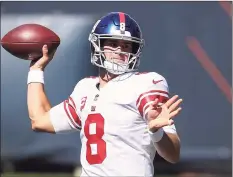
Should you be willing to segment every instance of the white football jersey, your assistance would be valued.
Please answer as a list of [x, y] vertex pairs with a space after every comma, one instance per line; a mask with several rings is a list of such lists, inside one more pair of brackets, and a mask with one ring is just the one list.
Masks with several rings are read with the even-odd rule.
[[[156, 151], [148, 132], [148, 126], [145, 114], [147, 113], [150, 102], [158, 98], [161, 104], [168, 100], [168, 86], [164, 77], [154, 72], [147, 73], [129, 73], [121, 75], [108, 82], [103, 88], [98, 89], [97, 85], [99, 81], [99, 77], [93, 78], [86, 78], [80, 81], [76, 86], [73, 92], [69, 98], [60, 104], [52, 108], [50, 112], [50, 117], [56, 133], [74, 130], [80, 130], [80, 136], [82, 144], [81, 153], [82, 176], [153, 176], [154, 172], [153, 161]], [[163, 127], [164, 131], [172, 133], [176, 133], [175, 125]]]

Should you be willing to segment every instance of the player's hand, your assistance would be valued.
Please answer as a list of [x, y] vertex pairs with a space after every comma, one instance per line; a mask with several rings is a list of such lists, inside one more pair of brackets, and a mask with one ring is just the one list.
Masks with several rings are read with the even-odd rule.
[[151, 104], [151, 108], [149, 112], [148, 110], [147, 117], [149, 125], [149, 129], [151, 132], [155, 132], [160, 128], [164, 127], [165, 126], [174, 124], [174, 120], [173, 119], [181, 110], [180, 103], [181, 105], [182, 99], [178, 99], [178, 95], [176, 95], [171, 98], [165, 103], [161, 106], [159, 108], [158, 103], [158, 99], [157, 99]]
[[42, 52], [43, 56], [37, 60], [35, 60], [31, 61], [30, 68], [30, 70], [44, 70], [48, 63], [52, 60], [54, 55], [56, 51], [56, 50], [52, 52], [49, 53], [47, 45], [44, 45], [42, 48]]

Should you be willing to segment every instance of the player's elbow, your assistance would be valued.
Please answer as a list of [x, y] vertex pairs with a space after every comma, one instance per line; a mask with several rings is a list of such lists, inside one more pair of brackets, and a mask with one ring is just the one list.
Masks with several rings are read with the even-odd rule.
[[55, 133], [55, 131], [52, 124], [51, 123], [48, 117], [46, 116], [39, 116], [41, 117], [31, 118], [31, 129], [36, 132], [40, 132]]
[[41, 125], [40, 127], [38, 121], [35, 119], [31, 119], [31, 129], [36, 132], [40, 132], [42, 129]]

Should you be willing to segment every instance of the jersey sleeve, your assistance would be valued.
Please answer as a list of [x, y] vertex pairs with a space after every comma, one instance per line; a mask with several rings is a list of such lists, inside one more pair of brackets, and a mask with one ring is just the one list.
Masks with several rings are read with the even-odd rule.
[[[142, 83], [143, 83], [140, 88], [138, 99], [137, 98], [136, 105], [138, 110], [140, 114], [145, 121], [147, 121], [146, 116], [147, 112], [149, 111], [149, 107], [152, 102], [157, 98], [159, 99], [159, 104], [157, 105], [161, 105], [166, 102], [169, 98], [169, 88], [166, 79], [162, 76], [154, 72], [150, 72], [152, 73], [145, 74], [142, 78]], [[173, 126], [167, 126], [163, 127], [164, 131], [171, 133], [176, 133], [176, 130], [175, 125], [171, 125]]]
[[69, 98], [65, 100], [59, 104], [53, 107], [49, 112], [51, 122], [54, 128], [56, 133], [64, 133], [73, 131], [77, 130], [81, 130], [82, 125], [81, 123], [81, 119], [79, 109], [80, 105], [79, 100], [80, 90], [81, 88], [80, 87], [81, 83], [79, 82], [75, 87], [72, 93], [69, 97]]

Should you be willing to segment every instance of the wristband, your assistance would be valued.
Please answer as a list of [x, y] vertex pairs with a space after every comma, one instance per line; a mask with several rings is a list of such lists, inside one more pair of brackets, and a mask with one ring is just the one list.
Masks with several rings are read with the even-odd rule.
[[34, 83], [40, 83], [44, 84], [44, 72], [40, 70], [30, 70], [28, 74], [27, 84]]
[[155, 133], [154, 131], [154, 133], [148, 130], [150, 136], [152, 141], [155, 143], [159, 142], [162, 138], [164, 134], [164, 132], [163, 128], [158, 129]]

